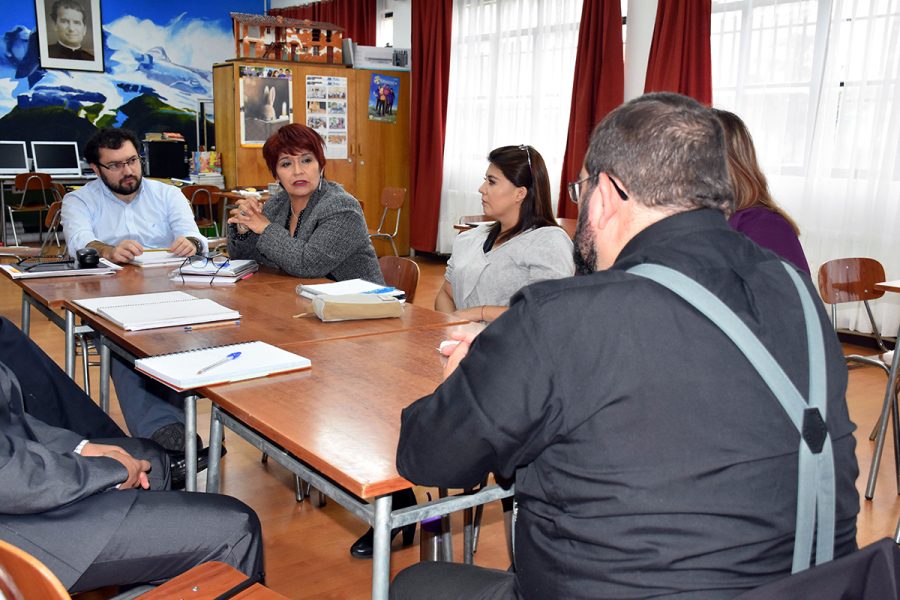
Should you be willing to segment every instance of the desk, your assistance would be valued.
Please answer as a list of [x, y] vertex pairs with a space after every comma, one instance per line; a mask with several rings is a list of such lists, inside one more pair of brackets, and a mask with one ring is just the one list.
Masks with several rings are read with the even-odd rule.
[[[139, 596], [143, 600], [169, 600], [173, 598], [183, 598], [193, 600], [213, 600], [246, 580], [246, 576], [236, 569], [222, 562], [213, 561], [201, 564], [151, 590]], [[245, 590], [232, 597], [236, 600], [287, 600], [284, 596], [256, 582]]]
[[[283, 347], [311, 359], [312, 369], [273, 377], [210, 387], [202, 391], [213, 403], [209, 468], [206, 491], [218, 491], [222, 426], [226, 426], [263, 451], [375, 529], [372, 598], [388, 598], [391, 529], [431, 517], [473, 507], [514, 493], [492, 485], [472, 495], [449, 497], [392, 512], [390, 493], [411, 487], [396, 471], [395, 459], [399, 435], [401, 410], [419, 397], [431, 393], [441, 380], [441, 362], [434, 348], [450, 335], [451, 327], [434, 327], [335, 340], [293, 343]], [[471, 560], [471, 520], [466, 523], [467, 557]], [[374, 506], [364, 500], [374, 500]]]
[[[6, 184], [14, 182], [16, 175], [0, 175], [0, 242], [7, 246], [6, 229], [6, 216], [5, 191]], [[92, 173], [88, 175], [72, 176], [53, 176], [53, 183], [72, 184], [84, 184], [96, 179], [96, 175]]]
[[[874, 488], [874, 479], [877, 474], [877, 463], [881, 456], [886, 435], [887, 423], [893, 410], [895, 457], [900, 454], [896, 454], [900, 445], [900, 426], [897, 421], [900, 415], [898, 411], [896, 391], [898, 374], [900, 370], [900, 350], [895, 347], [885, 391], [885, 397], [883, 402], [876, 447], [873, 459], [873, 467], [870, 472], [870, 486]], [[877, 283], [875, 289], [887, 292], [900, 293], [900, 280]], [[900, 521], [898, 521], [894, 536], [895, 543], [900, 543]], [[900, 330], [898, 330], [896, 341], [900, 342]]]
[[[160, 267], [144, 269], [129, 267], [112, 277], [94, 278], [80, 286], [65, 288], [62, 306], [66, 311], [66, 340], [68, 357], [70, 338], [72, 346], [72, 369], [74, 373], [74, 326], [76, 315], [100, 336], [100, 403], [105, 410], [108, 406], [110, 350], [128, 359], [256, 340], [287, 348], [294, 343], [315, 340], [335, 340], [398, 331], [460, 324], [465, 322], [447, 315], [412, 305], [405, 306], [400, 318], [323, 323], [314, 317], [294, 319], [293, 315], [310, 311], [312, 302], [297, 295], [294, 290], [298, 283], [311, 281], [297, 279], [269, 270], [262, 270], [251, 278], [233, 286], [186, 286], [170, 281], [167, 276], [169, 269]], [[241, 325], [185, 332], [181, 326], [133, 332], [127, 332], [100, 316], [74, 303], [77, 299], [171, 290], [182, 289], [198, 297], [208, 298], [242, 313]], [[196, 395], [188, 394], [184, 400], [186, 433], [187, 491], [196, 490]], [[48, 301], [60, 299], [60, 290], [46, 282], [36, 293], [44, 292], [43, 300]]]

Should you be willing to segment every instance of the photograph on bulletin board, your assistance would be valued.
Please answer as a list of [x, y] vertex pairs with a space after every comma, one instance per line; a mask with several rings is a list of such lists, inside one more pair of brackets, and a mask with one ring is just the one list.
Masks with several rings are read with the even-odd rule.
[[292, 121], [292, 98], [290, 70], [270, 67], [239, 67], [241, 126], [241, 146], [260, 146], [278, 129]]
[[348, 85], [346, 77], [337, 77], [325, 75], [306, 75], [306, 125], [319, 133], [325, 142], [325, 158], [330, 159], [348, 159], [347, 93]]
[[368, 116], [369, 120], [392, 123], [396, 123], [396, 114], [399, 100], [400, 78], [379, 74], [372, 74], [370, 86], [368, 106]]

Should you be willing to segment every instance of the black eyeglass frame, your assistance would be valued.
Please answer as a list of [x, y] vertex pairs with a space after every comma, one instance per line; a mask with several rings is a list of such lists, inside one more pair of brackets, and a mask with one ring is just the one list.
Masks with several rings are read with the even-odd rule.
[[203, 267], [211, 263], [218, 269], [210, 276], [209, 286], [213, 285], [215, 278], [222, 269], [228, 266], [230, 262], [230, 258], [224, 254], [220, 253], [212, 254], [197, 254], [186, 257], [178, 269], [178, 274], [181, 278], [181, 283], [185, 284], [183, 268], [187, 265]]
[[140, 156], [136, 155], [124, 161], [115, 161], [109, 164], [97, 163], [99, 166], [113, 173], [122, 171], [126, 166], [130, 167], [136, 164], [143, 166], [144, 162], [144, 158]]
[[[568, 183], [567, 186], [569, 194], [569, 200], [576, 204], [579, 204], [581, 194], [585, 183], [598, 178], [600, 173], [594, 175], [590, 175], [580, 180]], [[624, 201], [629, 200], [629, 197], [620, 186], [615, 179], [607, 174], [607, 176], [620, 197]]]

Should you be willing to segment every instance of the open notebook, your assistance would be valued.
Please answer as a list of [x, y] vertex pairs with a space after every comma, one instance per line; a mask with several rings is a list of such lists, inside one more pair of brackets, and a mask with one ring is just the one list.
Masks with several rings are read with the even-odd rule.
[[[221, 383], [225, 383], [266, 376], [272, 374], [308, 368], [312, 365], [309, 359], [260, 341], [254, 341], [245, 343], [226, 345], [156, 356], [135, 361], [135, 368], [179, 391]], [[237, 352], [241, 353], [237, 358], [225, 360], [229, 355]], [[211, 365], [218, 365], [201, 373], [197, 373]]]
[[240, 318], [240, 313], [208, 299], [197, 298], [184, 292], [176, 291], [122, 296], [117, 296], [75, 300], [75, 303], [106, 318], [126, 330], [141, 330], [183, 325], [188, 325], [226, 320], [236, 320]]

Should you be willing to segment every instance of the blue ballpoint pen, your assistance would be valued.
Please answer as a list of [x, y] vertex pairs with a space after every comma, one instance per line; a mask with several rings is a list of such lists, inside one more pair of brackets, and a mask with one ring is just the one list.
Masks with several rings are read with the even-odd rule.
[[202, 374], [214, 368], [236, 359], [241, 356], [241, 352], [234, 352], [229, 354], [224, 358], [209, 365], [197, 371], [197, 375]]

